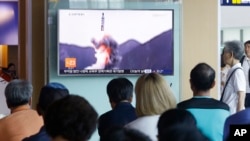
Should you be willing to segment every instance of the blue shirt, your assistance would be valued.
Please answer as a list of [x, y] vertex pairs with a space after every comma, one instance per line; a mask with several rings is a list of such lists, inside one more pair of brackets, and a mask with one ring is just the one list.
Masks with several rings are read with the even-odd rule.
[[25, 141], [51, 141], [51, 140], [45, 129], [44, 125], [43, 127], [41, 127], [40, 131], [36, 134], [31, 136], [24, 139], [22, 140]]
[[224, 125], [226, 119], [230, 114], [229, 110], [229, 106], [226, 104], [210, 97], [206, 96], [196, 96], [190, 99], [179, 103], [177, 106], [179, 108], [185, 109], [191, 112], [194, 116], [197, 122], [197, 126], [205, 136], [206, 136], [212, 141], [222, 141], [223, 137], [223, 133]]

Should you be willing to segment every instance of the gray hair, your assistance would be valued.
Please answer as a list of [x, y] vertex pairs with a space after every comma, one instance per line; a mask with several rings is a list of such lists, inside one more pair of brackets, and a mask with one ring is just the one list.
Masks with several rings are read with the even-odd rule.
[[235, 59], [236, 59], [240, 60], [242, 57], [244, 53], [244, 44], [242, 42], [234, 40], [235, 41], [228, 41], [224, 43], [224, 50], [227, 52], [233, 53]]
[[25, 80], [15, 79], [9, 82], [5, 89], [5, 95], [7, 104], [9, 108], [14, 107], [20, 106], [21, 105], [28, 104], [31, 98], [33, 91], [33, 87], [31, 83]]

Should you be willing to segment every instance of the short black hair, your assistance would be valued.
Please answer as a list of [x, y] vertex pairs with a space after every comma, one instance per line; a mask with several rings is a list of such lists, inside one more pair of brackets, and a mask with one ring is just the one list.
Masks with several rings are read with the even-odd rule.
[[176, 124], [178, 125], [171, 126], [171, 127], [164, 130], [164, 134], [158, 136], [159, 140], [160, 141], [210, 141], [198, 128], [194, 127], [190, 127], [181, 125], [182, 124]]
[[133, 85], [131, 81], [130, 81], [126, 78], [121, 77], [119, 78], [115, 78], [110, 81], [107, 86], [107, 93], [109, 97], [110, 100], [116, 103], [118, 103], [124, 100], [129, 100], [133, 95]]
[[164, 136], [165, 132], [165, 130], [171, 127], [179, 124], [183, 126], [185, 126], [192, 127], [190, 126], [196, 127], [196, 120], [194, 116], [188, 111], [184, 109], [180, 109], [174, 108], [175, 109], [171, 109], [164, 112], [160, 117], [157, 124], [158, 131], [158, 135], [160, 136]]
[[205, 63], [200, 63], [196, 65], [191, 71], [190, 76], [190, 80], [194, 87], [198, 90], [200, 90], [205, 91], [210, 89], [211, 87], [212, 89], [212, 84], [214, 83], [215, 77], [215, 71], [212, 67]]
[[44, 122], [45, 124], [45, 128], [49, 136], [53, 138], [60, 137], [61, 137], [68, 140], [69, 141], [83, 141], [88, 140], [96, 129], [97, 123], [98, 114], [97, 113], [90, 103], [84, 98], [80, 96], [71, 94], [69, 95], [56, 101], [50, 105], [45, 114]]
[[130, 128], [120, 127], [113, 127], [109, 129], [104, 136], [101, 136], [100, 141], [152, 141], [149, 136], [146, 135], [138, 130]]
[[173, 108], [175, 109], [171, 109], [164, 112], [160, 117], [157, 124], [158, 132], [158, 137], [159, 141], [204, 141], [208, 141], [207, 137], [206, 137], [201, 133], [197, 127], [196, 120], [194, 116], [188, 111], [184, 109]]

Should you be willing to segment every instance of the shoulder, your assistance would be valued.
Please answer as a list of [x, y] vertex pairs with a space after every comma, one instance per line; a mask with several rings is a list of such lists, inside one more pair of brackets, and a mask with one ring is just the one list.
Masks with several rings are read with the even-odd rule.
[[160, 115], [154, 115], [150, 116], [146, 116], [140, 117], [133, 121], [128, 124], [127, 123], [127, 127], [131, 126], [135, 126], [135, 127], [139, 125], [142, 125], [155, 123], [155, 121], [158, 122]]
[[192, 98], [192, 99], [182, 102], [177, 105], [178, 108], [183, 108], [188, 109], [192, 108], [196, 109], [194, 108], [207, 109], [222, 109], [228, 111], [229, 111], [229, 106], [226, 104], [220, 101], [213, 98]]
[[99, 119], [103, 119], [108, 118], [113, 115], [114, 111], [112, 110], [111, 110], [107, 112], [102, 114], [103, 115], [100, 115]]
[[247, 122], [249, 125], [250, 121], [250, 108], [245, 108], [247, 109], [238, 112], [232, 115], [227, 118], [227, 121], [232, 121]]
[[230, 110], [229, 106], [225, 103], [215, 99], [211, 98], [211, 104], [213, 104], [212, 108], [221, 109], [223, 109], [229, 111]]
[[178, 103], [177, 106], [177, 108], [184, 108], [185, 109], [189, 107], [189, 106], [195, 104], [192, 102], [197, 101], [193, 98], [186, 100]]
[[245, 58], [245, 56], [244, 54], [240, 60], [241, 65], [242, 64]]

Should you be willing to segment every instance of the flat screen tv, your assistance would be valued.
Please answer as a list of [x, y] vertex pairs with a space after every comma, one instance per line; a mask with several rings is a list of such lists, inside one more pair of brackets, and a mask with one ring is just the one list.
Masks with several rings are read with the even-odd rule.
[[0, 0], [0, 45], [18, 45], [18, 1], [2, 1]]
[[173, 10], [91, 10], [79, 10], [59, 9], [58, 14], [58, 74], [62, 76], [69, 75], [93, 75], [120, 74], [131, 75], [148, 73], [153, 72], [157, 72], [166, 75], [173, 75], [174, 69], [173, 59], [174, 57], [173, 32]]

